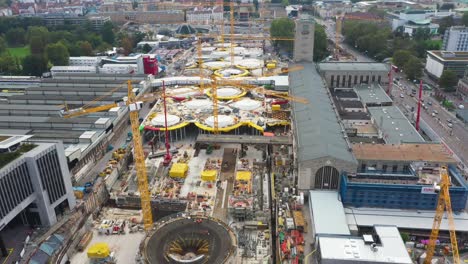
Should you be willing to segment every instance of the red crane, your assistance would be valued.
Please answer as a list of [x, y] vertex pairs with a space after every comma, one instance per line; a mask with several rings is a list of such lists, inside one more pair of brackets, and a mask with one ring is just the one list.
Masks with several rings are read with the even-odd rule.
[[168, 166], [171, 162], [172, 158], [170, 152], [170, 147], [169, 134], [167, 122], [167, 113], [166, 96], [166, 92], [165, 83], [163, 80], [162, 84], [163, 90], [163, 98], [164, 108], [165, 128], [165, 141], [166, 153], [164, 157], [163, 165], [166, 166]]

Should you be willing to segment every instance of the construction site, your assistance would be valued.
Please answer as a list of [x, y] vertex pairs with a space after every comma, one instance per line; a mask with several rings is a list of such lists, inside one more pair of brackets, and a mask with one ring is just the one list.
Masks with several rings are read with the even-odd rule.
[[[153, 94], [131, 96], [132, 86], [128, 84], [129, 96], [125, 104], [129, 105], [132, 129], [125, 144], [114, 151], [106, 169], [99, 174], [98, 182], [102, 182], [108, 191], [109, 198], [107, 205], [89, 219], [83, 230], [81, 239], [77, 246], [83, 252], [74, 256], [78, 264], [85, 253], [91, 261], [154, 263], [276, 263], [276, 217], [271, 213], [276, 212], [273, 170], [276, 178], [291, 180], [288, 169], [292, 162], [291, 102], [307, 104], [306, 98], [290, 96], [287, 91], [288, 81], [287, 72], [300, 71], [303, 67], [290, 67], [286, 64], [263, 53], [271, 38], [254, 36], [247, 41], [245, 36], [232, 34], [228, 37], [203, 37], [198, 34], [195, 56], [188, 59], [181, 75], [150, 80]], [[70, 117], [120, 106], [116, 104], [76, 110], [68, 113]], [[75, 197], [84, 199], [89, 195], [87, 188], [75, 188]], [[145, 117], [131, 116], [146, 105], [150, 108]], [[123, 249], [122, 243], [127, 243], [129, 238], [140, 246]], [[305, 252], [292, 253], [295, 258]], [[288, 234], [294, 228], [289, 224]], [[95, 252], [108, 252], [102, 255]], [[296, 235], [304, 231], [297, 230]], [[303, 199], [296, 202], [303, 204]]]

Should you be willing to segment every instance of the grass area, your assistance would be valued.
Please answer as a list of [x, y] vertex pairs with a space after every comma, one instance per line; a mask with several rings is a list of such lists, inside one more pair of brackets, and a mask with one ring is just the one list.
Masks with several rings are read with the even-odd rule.
[[30, 53], [30, 51], [29, 46], [22, 46], [24, 47], [7, 48], [8, 51], [12, 56], [17, 57], [21, 59], [29, 55]]
[[6, 165], [17, 158], [21, 156], [22, 154], [27, 152], [36, 147], [38, 145], [32, 144], [22, 144], [17, 150], [13, 152], [3, 153], [0, 154], [0, 168], [4, 167]]

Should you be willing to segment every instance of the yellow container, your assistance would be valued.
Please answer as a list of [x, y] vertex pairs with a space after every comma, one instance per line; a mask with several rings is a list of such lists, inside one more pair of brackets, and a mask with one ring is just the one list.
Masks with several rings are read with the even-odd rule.
[[281, 110], [281, 106], [278, 104], [273, 105], [271, 106], [273, 111], [277, 111]]
[[272, 69], [276, 68], [276, 64], [274, 63], [269, 63], [265, 66], [267, 66], [267, 69]]
[[188, 170], [188, 165], [184, 163], [176, 163], [172, 165], [172, 166], [169, 173], [169, 176], [173, 178], [185, 178]]
[[93, 245], [88, 249], [87, 254], [88, 258], [95, 259], [102, 259], [108, 257], [110, 254], [110, 249], [108, 244], [106, 243], [97, 243]]
[[206, 171], [202, 171], [201, 175], [201, 179], [204, 181], [215, 181], [216, 179], [217, 171], [215, 170], [204, 170]]

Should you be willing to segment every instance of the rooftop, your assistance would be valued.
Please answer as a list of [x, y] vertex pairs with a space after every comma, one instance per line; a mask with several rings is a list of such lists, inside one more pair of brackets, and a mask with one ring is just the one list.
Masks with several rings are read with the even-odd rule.
[[366, 112], [347, 112], [342, 111], [340, 114], [341, 119], [346, 120], [369, 120], [371, 119], [369, 114]]
[[331, 98], [327, 95], [327, 90], [323, 81], [312, 63], [303, 63], [304, 69], [300, 71], [290, 72], [290, 90], [292, 95], [307, 98], [310, 104], [293, 103], [293, 111], [298, 148], [298, 158], [300, 162], [330, 156], [338, 159], [356, 163], [356, 161], [352, 153], [348, 150], [348, 146], [343, 134], [339, 121], [332, 107]]
[[0, 149], [6, 149], [14, 145], [22, 142], [32, 137], [33, 136], [27, 135], [12, 135], [0, 134]]
[[431, 144], [433, 143], [421, 144], [406, 143], [397, 145], [389, 144], [353, 144], [353, 150], [354, 154], [358, 160], [380, 160], [403, 161], [419, 161], [443, 163], [457, 163], [442, 144]]
[[388, 72], [389, 70], [387, 65], [383, 63], [379, 63], [359, 62], [327, 62], [323, 63], [319, 63], [318, 65], [319, 71], [369, 71], [373, 72], [378, 71], [383, 71]]
[[343, 206], [342, 202], [339, 199], [339, 194], [334, 191], [310, 191], [311, 211], [312, 209], [314, 229], [316, 235], [330, 234], [341, 235], [351, 235], [347, 224]]
[[363, 237], [341, 236], [331, 236], [319, 237], [319, 245], [321, 257], [323, 259], [344, 259], [351, 260], [362, 263], [366, 262], [373, 263], [413, 263], [409, 256], [404, 243], [396, 226], [375, 226], [374, 228], [376, 233], [379, 238], [381, 243], [377, 243], [375, 250], [371, 244], [373, 243], [366, 243]]
[[372, 105], [393, 104], [391, 99], [379, 84], [362, 84], [364, 85], [359, 85], [354, 88], [355, 91], [359, 97], [362, 102], [366, 105]]
[[362, 102], [355, 100], [336, 100], [335, 102], [337, 103], [344, 108], [364, 108], [364, 104], [363, 106]]
[[332, 95], [338, 98], [353, 98], [357, 99], [358, 97], [355, 91], [351, 90], [335, 90]]
[[[431, 230], [433, 223], [435, 211], [431, 210], [411, 210], [389, 209], [366, 208], [362, 207], [358, 208], [350, 207], [344, 209], [349, 226], [353, 226], [371, 227], [375, 225], [393, 225], [403, 229], [410, 229]], [[462, 232], [468, 232], [468, 213], [464, 212], [454, 213], [454, 221], [457, 231]], [[448, 219], [444, 216], [440, 226], [440, 230], [447, 231], [448, 229]]]
[[420, 135], [409, 121], [403, 114], [396, 106], [389, 106], [385, 107], [371, 107], [367, 109], [375, 121], [375, 123], [381, 132], [382, 130], [383, 138], [387, 144], [399, 144], [404, 142], [421, 143], [425, 142], [421, 135]]
[[427, 51], [428, 55], [431, 55], [442, 61], [455, 61], [468, 62], [468, 52], [454, 52], [435, 50], [430, 50], [432, 51]]

